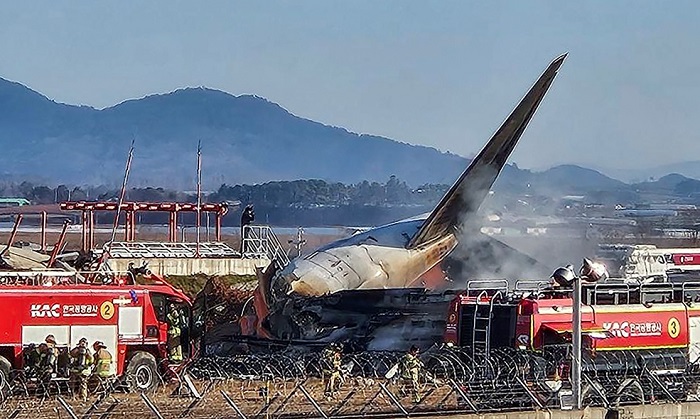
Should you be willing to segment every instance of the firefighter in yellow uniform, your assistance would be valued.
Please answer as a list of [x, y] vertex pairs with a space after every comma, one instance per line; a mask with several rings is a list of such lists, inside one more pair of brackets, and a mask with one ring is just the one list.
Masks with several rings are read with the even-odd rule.
[[103, 342], [97, 340], [93, 345], [94, 353], [93, 357], [95, 366], [94, 367], [94, 374], [101, 378], [108, 378], [113, 375], [112, 366], [113, 359], [111, 354], [106, 348]]
[[322, 350], [321, 359], [321, 363], [324, 385], [324, 395], [328, 398], [332, 398], [339, 387], [341, 376], [341, 368], [342, 346], [338, 343], [332, 343]]
[[50, 375], [56, 372], [56, 363], [57, 359], [56, 354], [56, 341], [54, 335], [50, 334], [46, 336], [44, 343], [40, 344], [41, 359], [40, 362], [42, 368], [42, 372], [46, 374]]
[[70, 367], [70, 374], [73, 381], [78, 383], [79, 390], [78, 394], [82, 401], [87, 401], [88, 391], [88, 380], [90, 376], [93, 362], [93, 358], [88, 349], [88, 342], [86, 338], [81, 338], [79, 341], [77, 346], [70, 351], [70, 356], [71, 360]]
[[404, 388], [410, 384], [413, 401], [415, 403], [419, 403], [421, 398], [419, 390], [419, 377], [423, 364], [422, 362], [418, 357], [419, 348], [414, 345], [410, 349], [402, 358], [399, 365], [402, 380]]
[[34, 375], [38, 372], [42, 355], [41, 350], [36, 344], [31, 343], [23, 349], [23, 354], [25, 373], [28, 375]]
[[182, 362], [181, 334], [183, 325], [181, 316], [175, 305], [171, 303], [169, 311], [167, 315], [168, 329], [168, 339], [167, 343], [169, 360], [177, 363]]

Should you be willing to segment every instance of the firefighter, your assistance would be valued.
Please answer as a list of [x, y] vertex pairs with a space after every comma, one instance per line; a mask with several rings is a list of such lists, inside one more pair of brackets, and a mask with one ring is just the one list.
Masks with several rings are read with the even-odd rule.
[[112, 375], [112, 365], [113, 359], [111, 353], [106, 349], [106, 345], [100, 341], [96, 341], [93, 345], [94, 353], [93, 358], [95, 366], [94, 367], [94, 372], [98, 377], [103, 379], [108, 378]]
[[31, 343], [23, 349], [23, 355], [25, 375], [28, 377], [34, 377], [38, 371], [40, 367], [41, 357], [41, 353], [39, 348], [35, 343]]
[[90, 376], [93, 362], [93, 358], [88, 349], [88, 343], [87, 339], [83, 337], [79, 341], [76, 347], [71, 350], [70, 353], [71, 360], [70, 371], [71, 378], [73, 382], [78, 384], [78, 394], [82, 401], [87, 401], [88, 391], [88, 380]]
[[69, 377], [70, 373], [70, 366], [71, 360], [69, 348], [57, 348], [56, 365], [56, 372], [58, 376], [65, 377]]
[[45, 381], [49, 380], [53, 372], [53, 368], [51, 362], [51, 358], [50, 351], [48, 346], [44, 341], [38, 345], [37, 349], [38, 355], [38, 362], [36, 370], [36, 375], [40, 380]]
[[45, 339], [45, 343], [46, 343], [52, 347], [56, 347], [56, 343], [55, 336], [51, 334], [48, 334]]
[[341, 359], [343, 348], [341, 343], [332, 343], [322, 350], [321, 361], [321, 366], [324, 384], [324, 393], [327, 398], [332, 398], [339, 387], [341, 376]]
[[241, 219], [241, 231], [240, 235], [241, 241], [241, 254], [244, 254], [252, 250], [249, 246], [246, 246], [246, 240], [248, 237], [249, 232], [244, 228], [253, 223], [255, 218], [255, 214], [254, 209], [252, 204], [248, 204], [242, 212]]
[[51, 373], [55, 372], [56, 368], [56, 341], [54, 335], [48, 334], [45, 339], [44, 345], [40, 351], [42, 355], [40, 362], [40, 364], [45, 372]]
[[419, 380], [420, 372], [423, 366], [422, 362], [418, 357], [419, 348], [413, 344], [409, 350], [402, 358], [399, 364], [399, 366], [402, 382], [402, 392], [405, 392], [405, 388], [410, 385], [413, 401], [415, 403], [420, 403]]
[[169, 360], [176, 363], [182, 362], [182, 357], [181, 336], [183, 324], [180, 314], [175, 304], [171, 303], [169, 307], [169, 311], [167, 316], [167, 320], [169, 325], [168, 330], [168, 339], [167, 343]]

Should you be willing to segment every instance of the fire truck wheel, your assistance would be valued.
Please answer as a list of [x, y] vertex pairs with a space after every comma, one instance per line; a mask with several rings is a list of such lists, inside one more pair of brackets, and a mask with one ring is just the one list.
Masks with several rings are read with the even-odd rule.
[[0, 401], [4, 401], [7, 396], [9, 396], [10, 390], [9, 380], [10, 378], [11, 365], [9, 361], [4, 357], [0, 355]]
[[130, 358], [126, 371], [129, 378], [130, 388], [132, 391], [143, 392], [151, 391], [157, 387], [159, 380], [158, 376], [156, 359], [153, 355], [147, 352], [138, 351]]

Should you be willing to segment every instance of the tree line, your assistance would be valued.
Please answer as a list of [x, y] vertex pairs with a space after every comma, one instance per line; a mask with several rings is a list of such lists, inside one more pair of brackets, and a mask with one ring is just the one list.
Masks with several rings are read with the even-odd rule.
[[[417, 188], [411, 188], [395, 176], [391, 176], [385, 183], [364, 181], [354, 184], [346, 184], [315, 179], [288, 181], [276, 181], [251, 185], [231, 185], [223, 184], [215, 191], [203, 194], [203, 201], [210, 202], [239, 201], [243, 204], [252, 204], [280, 208], [309, 208], [351, 206], [416, 206], [433, 205], [447, 191], [448, 185], [425, 184]], [[53, 187], [24, 181], [22, 182], [0, 182], [0, 196], [5, 197], [25, 198], [33, 204], [47, 204], [68, 201], [102, 201], [118, 199], [119, 190], [105, 186], [76, 186], [60, 185]], [[126, 198], [131, 201], [163, 201], [196, 202], [196, 194], [156, 187], [127, 189]]]

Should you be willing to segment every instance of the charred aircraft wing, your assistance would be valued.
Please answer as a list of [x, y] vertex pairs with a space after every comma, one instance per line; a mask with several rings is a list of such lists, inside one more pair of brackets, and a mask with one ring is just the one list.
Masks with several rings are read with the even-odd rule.
[[453, 232], [472, 214], [477, 211], [517, 143], [554, 79], [559, 69], [566, 57], [566, 53], [553, 61], [477, 156], [472, 160], [470, 164], [441, 200], [406, 246], [410, 249], [417, 247]]

